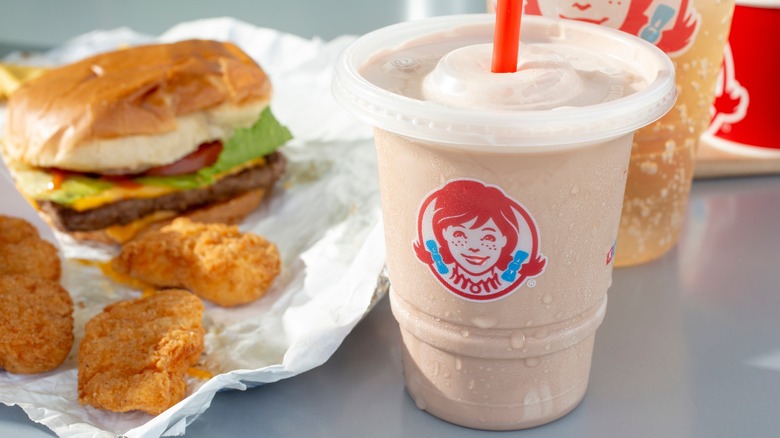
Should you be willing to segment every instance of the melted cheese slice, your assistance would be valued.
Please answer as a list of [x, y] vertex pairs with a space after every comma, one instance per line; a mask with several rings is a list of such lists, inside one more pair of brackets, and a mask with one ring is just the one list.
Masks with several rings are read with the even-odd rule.
[[[151, 186], [123, 187], [115, 184], [115, 186], [92, 196], [84, 197], [75, 201], [70, 207], [77, 211], [84, 211], [115, 202], [128, 199], [152, 198], [161, 196], [181, 190], [177, 188], [162, 186]], [[225, 177], [236, 174], [248, 168], [260, 166], [265, 164], [265, 159], [262, 157], [244, 163], [220, 174], [216, 175], [215, 180], [219, 180]]]

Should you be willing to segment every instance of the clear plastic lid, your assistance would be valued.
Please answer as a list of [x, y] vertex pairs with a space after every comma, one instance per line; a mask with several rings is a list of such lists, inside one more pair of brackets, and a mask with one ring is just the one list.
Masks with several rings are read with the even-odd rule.
[[386, 90], [367, 80], [361, 72], [362, 66], [378, 53], [396, 49], [412, 40], [449, 31], [460, 26], [471, 26], [476, 30], [457, 40], [464, 46], [492, 42], [494, 18], [491, 14], [440, 17], [402, 23], [377, 30], [359, 38], [343, 52], [336, 68], [333, 85], [334, 96], [345, 108], [373, 126], [411, 138], [468, 149], [481, 150], [514, 148], [533, 149], [542, 147], [546, 150], [589, 144], [628, 134], [655, 121], [669, 111], [676, 99], [674, 68], [669, 57], [656, 47], [636, 37], [610, 28], [570, 20], [557, 20], [536, 16], [523, 16], [521, 42], [560, 44], [592, 50], [615, 59], [634, 70], [649, 85], [635, 93], [610, 101], [582, 107], [564, 107], [551, 110], [529, 110], [519, 111], [461, 108], [449, 107], [438, 103], [412, 98]]

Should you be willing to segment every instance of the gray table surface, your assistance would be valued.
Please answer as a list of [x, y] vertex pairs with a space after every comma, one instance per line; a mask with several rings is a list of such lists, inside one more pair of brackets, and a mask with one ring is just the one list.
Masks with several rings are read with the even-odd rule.
[[[584, 401], [572, 413], [551, 424], [523, 431], [496, 433], [478, 431], [451, 425], [420, 411], [404, 390], [401, 366], [400, 335], [385, 297], [348, 337], [332, 358], [325, 365], [293, 378], [243, 392], [234, 391], [217, 394], [210, 408], [187, 428], [186, 437], [245, 436], [282, 437], [400, 437], [427, 436], [470, 437], [496, 435], [531, 437], [772, 437], [780, 436], [780, 203], [780, 175], [695, 182], [683, 235], [678, 247], [661, 259], [638, 267], [615, 270], [606, 319], [597, 334], [590, 385]], [[50, 437], [51, 431], [30, 421], [19, 407], [0, 406], [0, 437]], [[398, 10], [377, 22], [377, 26], [405, 18]], [[342, 33], [362, 33], [362, 29], [347, 29]], [[468, 6], [478, 10], [483, 4], [476, 1]], [[12, 46], [0, 44], [0, 55]]]

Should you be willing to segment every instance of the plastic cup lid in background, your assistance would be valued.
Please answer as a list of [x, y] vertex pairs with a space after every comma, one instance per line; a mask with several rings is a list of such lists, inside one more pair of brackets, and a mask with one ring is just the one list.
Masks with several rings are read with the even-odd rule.
[[476, 26], [479, 32], [473, 32], [473, 41], [464, 41], [464, 45], [492, 43], [495, 16], [490, 13], [439, 17], [401, 23], [374, 31], [359, 38], [343, 52], [337, 64], [333, 85], [334, 96], [346, 109], [375, 127], [412, 138], [472, 150], [505, 150], [509, 148], [535, 149], [542, 147], [546, 150], [561, 149], [603, 141], [630, 133], [657, 120], [671, 108], [676, 98], [674, 67], [669, 57], [656, 47], [636, 37], [607, 27], [568, 20], [558, 20], [537, 16], [524, 16], [520, 42], [561, 43], [575, 47], [595, 49], [603, 56], [615, 58], [631, 68], [648, 83], [647, 87], [631, 95], [607, 102], [583, 107], [568, 107], [551, 110], [516, 111], [454, 108], [393, 93], [370, 82], [361, 75], [360, 68], [377, 53], [397, 48], [410, 40], [447, 31], [459, 26]]

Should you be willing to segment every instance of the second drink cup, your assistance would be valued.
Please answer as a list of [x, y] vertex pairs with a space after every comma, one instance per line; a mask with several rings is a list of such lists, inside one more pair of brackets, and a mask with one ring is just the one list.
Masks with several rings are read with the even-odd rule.
[[[686, 213], [700, 135], [709, 124], [716, 83], [723, 59], [723, 49], [728, 39], [735, 0], [591, 0], [585, 8], [581, 3], [557, 0], [525, 0], [525, 13], [596, 23], [638, 36], [654, 44], [666, 52], [675, 64], [679, 96], [675, 108], [659, 121], [637, 132], [633, 145], [619, 234], [615, 265], [619, 267], [640, 264], [660, 257], [673, 248], [678, 241]], [[495, 7], [489, 0], [488, 7]]]
[[599, 26], [537, 17], [524, 17], [518, 73], [490, 73], [494, 17], [489, 15], [443, 17], [399, 24], [367, 34], [346, 49], [338, 64], [333, 87], [336, 98], [351, 112], [374, 125], [387, 252], [391, 307], [402, 331], [406, 387], [417, 406], [442, 419], [467, 427], [500, 430], [527, 428], [553, 421], [571, 411], [583, 398], [588, 382], [595, 333], [605, 314], [633, 133], [666, 114], [675, 101], [674, 69], [668, 57], [652, 45], [630, 35]]

